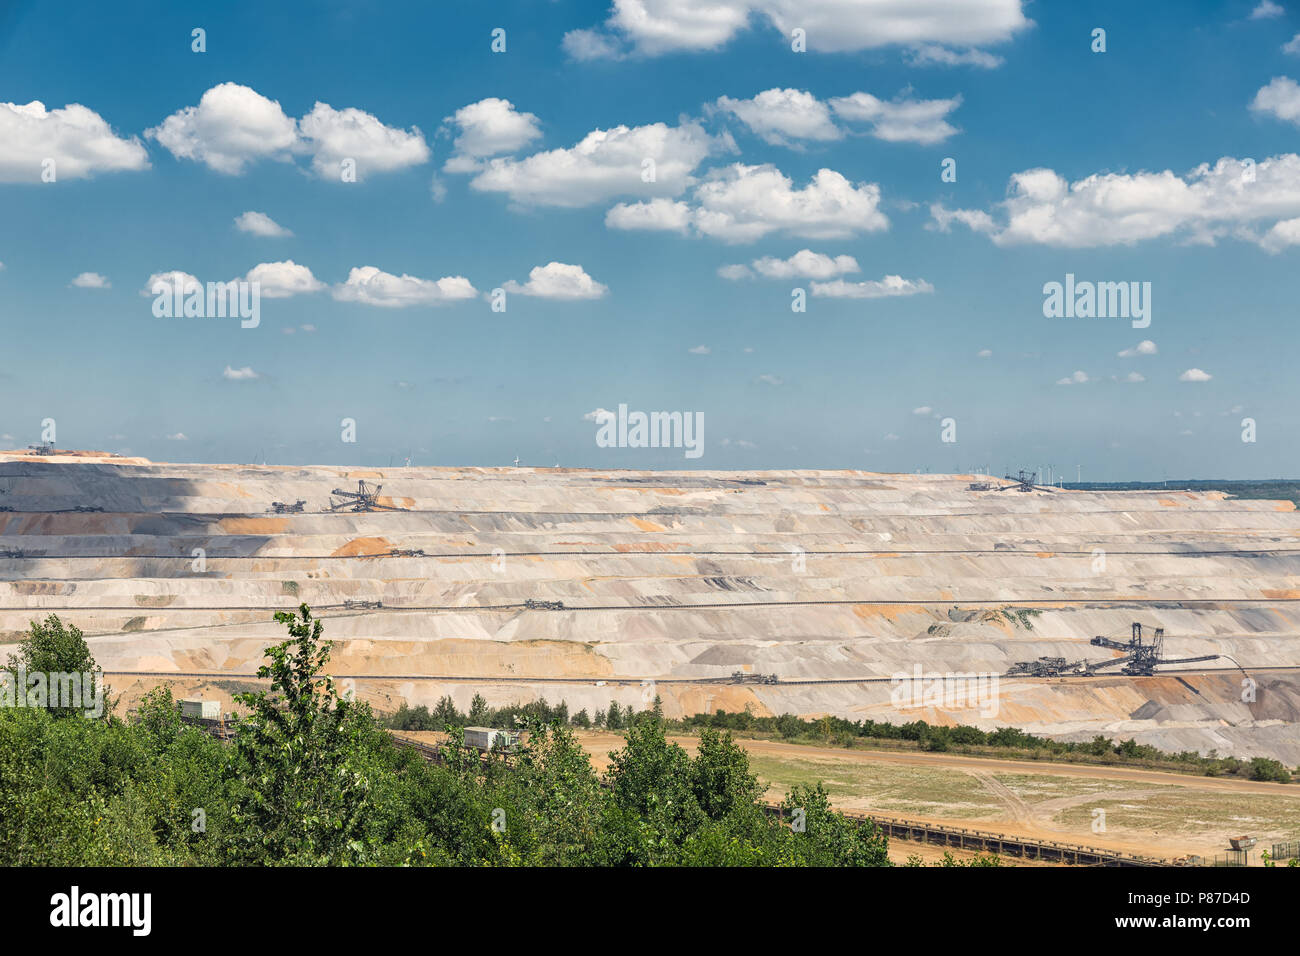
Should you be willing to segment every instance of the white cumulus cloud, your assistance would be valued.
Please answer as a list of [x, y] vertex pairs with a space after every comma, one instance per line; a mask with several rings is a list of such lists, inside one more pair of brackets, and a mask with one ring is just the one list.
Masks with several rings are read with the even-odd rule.
[[212, 87], [203, 94], [198, 105], [187, 107], [169, 116], [158, 126], [146, 130], [145, 136], [158, 142], [177, 157], [201, 162], [219, 172], [234, 175], [241, 174], [250, 162], [264, 158], [288, 160], [299, 145], [297, 122], [282, 111], [279, 103], [265, 97], [248, 87], [228, 82]]
[[297, 294], [312, 293], [325, 288], [324, 284], [315, 278], [308, 267], [287, 260], [280, 262], [261, 263], [255, 266], [245, 276], [246, 281], [260, 283], [260, 294], [267, 298], [286, 298]]
[[1198, 368], [1191, 368], [1180, 374], [1179, 380], [1183, 382], [1206, 382], [1212, 379], [1212, 375]]
[[604, 59], [616, 60], [621, 59], [626, 55], [624, 45], [616, 38], [591, 29], [576, 29], [565, 34], [562, 43], [563, 50], [574, 60], [585, 61]]
[[93, 272], [83, 272], [78, 275], [71, 281], [71, 285], [78, 288], [97, 289], [106, 289], [111, 288], [111, 284], [107, 278], [100, 274]]
[[222, 374], [223, 378], [230, 381], [247, 381], [259, 379], [260, 375], [248, 366], [236, 369], [227, 364]]
[[194, 275], [178, 270], [169, 271], [151, 274], [140, 294], [145, 297], [153, 297], [161, 295], [173, 296], [178, 286], [182, 295], [187, 295], [198, 289], [203, 289], [202, 283]]
[[743, 264], [730, 264], [719, 267], [717, 271], [718, 275], [722, 278], [735, 281], [753, 277], [754, 274], [750, 268]]
[[962, 99], [960, 95], [947, 99], [921, 100], [905, 97], [886, 102], [866, 92], [857, 92], [850, 96], [832, 99], [829, 104], [837, 116], [846, 121], [868, 123], [875, 138], [891, 142], [909, 142], [928, 145], [943, 141], [958, 131], [947, 121], [947, 116], [960, 106]]
[[[287, 260], [280, 262], [271, 262], [258, 264], [248, 271], [244, 277], [219, 281], [228, 282], [259, 282], [259, 295], [266, 298], [286, 298], [294, 295], [317, 292], [326, 286], [315, 278], [308, 267]], [[174, 296], [176, 288], [180, 287], [181, 294], [188, 296], [196, 290], [202, 292], [207, 288], [196, 276], [179, 270], [151, 274], [140, 294], [145, 297]]]
[[823, 102], [810, 93], [794, 89], [772, 88], [744, 101], [722, 96], [710, 109], [732, 114], [767, 142], [777, 145], [791, 145], [793, 141], [830, 141], [842, 138], [846, 131], [833, 120], [868, 125], [870, 135], [885, 141], [930, 144], [939, 142], [958, 132], [945, 118], [961, 104], [961, 96], [943, 100], [921, 100], [903, 96], [890, 102], [863, 91]]
[[676, 196], [686, 188], [696, 167], [711, 153], [735, 148], [728, 137], [711, 137], [698, 122], [686, 122], [674, 127], [661, 123], [631, 128], [624, 126], [594, 130], [572, 147], [541, 152], [521, 158], [499, 157], [484, 161], [470, 185], [478, 191], [502, 193], [518, 203], [578, 208], [622, 196]]
[[952, 222], [958, 222], [975, 232], [993, 233], [997, 228], [992, 216], [982, 210], [958, 209], [949, 209], [941, 203], [933, 203], [930, 208], [932, 222], [926, 226], [941, 232], [950, 232]]
[[805, 249], [784, 260], [772, 257], [763, 257], [753, 261], [753, 270], [769, 278], [786, 278], [799, 277], [819, 279], [825, 279], [844, 274], [859, 272], [859, 266], [855, 258], [847, 255], [830, 256]]
[[[859, 271], [859, 265], [854, 257], [847, 255], [832, 256], [803, 249], [786, 259], [767, 256], [752, 261], [752, 270], [765, 277], [776, 279], [799, 278], [828, 279], [836, 276]], [[746, 274], [750, 271], [746, 266], [739, 266]]]
[[675, 52], [718, 50], [751, 26], [780, 32], [787, 43], [795, 28], [805, 30], [808, 50], [815, 52], [844, 52], [895, 46], [911, 47], [932, 44], [960, 47], [972, 47], [1004, 42], [1032, 23], [1023, 14], [1021, 0], [705, 0], [614, 0], [607, 20], [599, 27], [572, 31], [564, 37], [564, 48], [575, 59], [616, 58], [632, 54], [654, 56]]
[[934, 287], [924, 279], [906, 279], [897, 275], [887, 275], [880, 280], [857, 282], [850, 282], [840, 279], [827, 282], [812, 282], [811, 287], [813, 296], [836, 298], [876, 298], [906, 296], [923, 293], [933, 293]]
[[481, 159], [506, 153], [513, 153], [541, 135], [538, 119], [533, 113], [519, 112], [509, 100], [492, 97], [464, 106], [443, 121], [448, 127], [454, 126], [460, 130], [453, 143], [453, 155], [443, 167], [450, 172], [468, 172], [476, 170]]
[[1098, 173], [1071, 183], [1052, 169], [1037, 168], [1016, 173], [1009, 179], [1008, 198], [997, 206], [997, 217], [981, 210], [948, 210], [939, 203], [931, 207], [932, 226], [944, 231], [955, 220], [1003, 245], [1030, 243], [1075, 248], [1130, 244], [1161, 237], [1175, 237], [1194, 242], [1211, 243], [1222, 237], [1234, 237], [1269, 247], [1268, 233], [1257, 230], [1300, 215], [1300, 156], [1290, 152], [1255, 162], [1228, 157], [1198, 166], [1182, 176], [1172, 172]]
[[509, 280], [503, 286], [507, 293], [544, 298], [566, 300], [594, 299], [607, 295], [608, 287], [596, 281], [579, 265], [567, 264], [553, 261], [544, 266], [535, 267], [530, 270], [528, 282], [522, 284]]
[[430, 280], [418, 278], [405, 274], [398, 276], [384, 272], [373, 266], [351, 268], [347, 281], [332, 288], [331, 293], [336, 300], [392, 308], [420, 305], [435, 305], [474, 298], [478, 294], [468, 279], [460, 276]]
[[912, 66], [969, 66], [984, 69], [993, 69], [1002, 65], [1004, 61], [1002, 57], [978, 49], [970, 48], [959, 50], [952, 49], [938, 45], [927, 44], [912, 49], [906, 57]]
[[1151, 340], [1143, 340], [1133, 347], [1122, 350], [1118, 353], [1118, 357], [1127, 358], [1144, 355], [1152, 355], [1157, 354], [1157, 345]]
[[711, 237], [730, 242], [751, 242], [773, 233], [815, 239], [846, 238], [860, 233], [887, 230], [890, 221], [880, 209], [880, 187], [874, 183], [853, 183], [836, 171], [825, 168], [819, 170], [805, 187], [796, 188], [792, 180], [772, 165], [750, 166], [737, 163], [714, 172], [694, 190], [691, 203], [658, 199], [640, 203], [615, 205], [605, 216], [608, 228], [666, 230]]
[[341, 164], [344, 159], [354, 160], [357, 180], [364, 179], [369, 173], [395, 170], [427, 162], [431, 151], [417, 127], [409, 131], [387, 126], [371, 114], [355, 108], [339, 110], [319, 101], [300, 121], [286, 114], [278, 103], [243, 85], [228, 82], [207, 89], [196, 106], [185, 107], [145, 132], [177, 157], [203, 163], [213, 170], [230, 175], [240, 175], [250, 163], [265, 159], [290, 162], [296, 155], [309, 155], [314, 172], [323, 179], [341, 179]]
[[373, 172], [387, 172], [423, 164], [430, 158], [431, 152], [418, 128], [407, 130], [386, 126], [374, 116], [356, 108], [337, 110], [325, 103], [317, 102], [311, 111], [300, 120], [299, 126], [307, 149], [312, 155], [312, 168], [323, 179], [339, 179], [343, 160], [354, 160], [358, 181]]
[[1276, 222], [1262, 237], [1261, 244], [1267, 251], [1276, 252], [1287, 246], [1300, 244], [1300, 217]]
[[842, 138], [844, 134], [833, 122], [830, 107], [808, 92], [792, 89], [773, 88], [762, 92], [750, 99], [738, 100], [724, 95], [716, 101], [716, 109], [734, 115], [757, 135], [772, 144], [785, 145], [792, 139], [819, 141], [832, 141]]
[[81, 104], [71, 104], [48, 111], [41, 101], [33, 101], [26, 104], [0, 103], [0, 182], [23, 183], [41, 183], [47, 160], [52, 160], [54, 181], [86, 178], [102, 172], [137, 171], [150, 167], [146, 151], [137, 137], [120, 138], [99, 114]]
[[273, 238], [291, 237], [293, 233], [289, 230], [281, 226], [264, 213], [255, 211], [246, 211], [235, 219], [236, 228], [241, 231], [262, 237]]
[[1291, 77], [1279, 76], [1273, 78], [1270, 83], [1258, 90], [1250, 106], [1251, 111], [1270, 115], [1280, 120], [1293, 123], [1300, 126], [1300, 86]]

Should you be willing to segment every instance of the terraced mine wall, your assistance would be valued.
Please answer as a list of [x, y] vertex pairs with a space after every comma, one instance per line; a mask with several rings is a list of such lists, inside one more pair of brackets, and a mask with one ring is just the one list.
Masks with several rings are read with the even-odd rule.
[[[1235, 500], [1213, 491], [972, 491], [972, 476], [819, 471], [723, 473], [453, 468], [376, 469], [162, 464], [90, 454], [42, 456], [0, 452], [0, 645], [17, 640], [32, 620], [53, 612], [84, 630], [114, 689], [129, 699], [164, 681], [179, 694], [228, 698], [250, 684], [267, 645], [284, 637], [272, 614], [307, 602], [326, 620], [337, 674], [380, 709], [432, 703], [448, 693], [463, 711], [477, 692], [495, 706], [538, 697], [594, 712], [614, 700], [643, 710], [657, 693], [670, 716], [718, 710], [1007, 726], [1063, 738], [1128, 737], [1166, 749], [1276, 758], [1300, 765], [1300, 668], [1300, 619], [1300, 518], [1290, 501]], [[993, 698], [924, 697], [900, 703], [897, 675], [1003, 674], [1015, 662], [1045, 656], [1097, 660], [1120, 655], [1088, 644], [1095, 634], [1126, 640], [1132, 621], [1164, 628], [1166, 657], [1224, 654], [1232, 659], [1172, 668], [1156, 676], [1000, 680]], [[355, 490], [358, 480], [384, 485], [378, 504], [402, 510], [329, 511], [333, 489]], [[271, 514], [272, 503], [300, 501], [302, 513]]]

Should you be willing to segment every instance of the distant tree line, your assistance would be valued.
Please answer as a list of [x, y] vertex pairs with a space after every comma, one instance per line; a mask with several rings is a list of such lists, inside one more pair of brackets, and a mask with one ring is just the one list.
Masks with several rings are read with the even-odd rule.
[[1174, 765], [1182, 769], [1193, 769], [1208, 776], [1236, 775], [1259, 781], [1292, 782], [1293, 775], [1280, 761], [1259, 757], [1246, 760], [1215, 755], [1203, 756], [1194, 751], [1168, 752], [1129, 739], [1117, 742], [1100, 734], [1087, 742], [1070, 742], [1041, 737], [1013, 727], [1003, 727], [990, 731], [967, 725], [946, 726], [930, 724], [921, 720], [900, 724], [870, 720], [850, 721], [832, 715], [808, 721], [789, 714], [772, 717], [758, 717], [747, 711], [737, 712], [718, 711], [712, 714], [698, 714], [669, 725], [687, 730], [706, 728], [767, 734], [791, 740], [816, 741], [850, 747], [857, 740], [909, 741], [928, 751], [941, 752], [957, 748], [992, 748], [1019, 751], [1032, 758], [1080, 758], [1110, 762]]
[[616, 700], [611, 700], [608, 708], [596, 711], [593, 718], [585, 708], [571, 715], [566, 702], [562, 701], [552, 707], [544, 698], [526, 703], [515, 703], [499, 708], [491, 708], [480, 694], [473, 695], [469, 712], [460, 712], [449, 696], [442, 696], [432, 709], [422, 705], [412, 708], [404, 702], [397, 710], [383, 719], [383, 725], [391, 729], [413, 731], [444, 731], [454, 727], [485, 726], [504, 728], [520, 727], [529, 722], [556, 723], [582, 729], [598, 728], [619, 730], [631, 727], [643, 716], [662, 718], [662, 700], [656, 695], [652, 708], [639, 712], [630, 705], [621, 706]]

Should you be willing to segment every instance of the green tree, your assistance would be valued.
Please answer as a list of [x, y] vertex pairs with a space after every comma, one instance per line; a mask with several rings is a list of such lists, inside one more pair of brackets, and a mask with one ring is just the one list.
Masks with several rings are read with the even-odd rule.
[[793, 738], [804, 732], [805, 728], [805, 722], [791, 714], [782, 714], [776, 721], [776, 727], [777, 733], [786, 738]]
[[470, 725], [477, 726], [482, 726], [488, 723], [490, 714], [488, 706], [486, 701], [481, 694], [475, 693], [472, 699], [468, 719]]
[[945, 850], [941, 860], [934, 865], [945, 868], [966, 867], [1002, 867], [1001, 858], [995, 854], [978, 853], [965, 861], [959, 860], [949, 851]]
[[792, 835], [806, 864], [816, 866], [889, 866], [887, 837], [868, 821], [853, 821], [831, 810], [828, 793], [820, 782], [812, 786], [802, 785], [794, 787], [781, 806], [786, 818], [797, 823]]
[[173, 742], [180, 732], [183, 725], [170, 688], [163, 685], [147, 693], [138, 707], [135, 722], [147, 740], [160, 752]]
[[928, 728], [926, 735], [921, 740], [922, 747], [927, 751], [942, 752], [949, 750], [952, 742], [952, 734], [947, 726], [933, 726]]
[[600, 834], [606, 797], [585, 750], [578, 744], [574, 732], [557, 719], [548, 724], [537, 721], [527, 723], [527, 740], [516, 761], [516, 769], [504, 789], [513, 794], [513, 802], [522, 818], [516, 821], [515, 832], [523, 831], [514, 841], [527, 862], [533, 865], [564, 866], [589, 864]]
[[234, 699], [251, 711], [238, 722], [227, 775], [242, 781], [231, 815], [241, 832], [232, 850], [236, 862], [245, 864], [286, 863], [304, 864], [366, 862], [373, 849], [364, 841], [365, 819], [371, 808], [368, 750], [373, 750], [378, 729], [366, 706], [339, 697], [332, 678], [325, 674], [332, 644], [321, 640], [322, 624], [303, 603], [297, 614], [278, 612], [275, 619], [287, 627], [290, 639], [266, 650], [271, 662], [259, 668], [258, 677], [271, 680], [271, 690], [240, 694]]
[[631, 849], [644, 857], [636, 862], [654, 862], [672, 853], [708, 819], [695, 798], [695, 772], [691, 758], [679, 745], [667, 741], [662, 721], [649, 718], [628, 729], [625, 747], [610, 754], [609, 778], [614, 807], [638, 821], [640, 836]]
[[450, 696], [444, 695], [437, 703], [432, 713], [433, 730], [445, 730], [451, 726], [466, 726], [465, 717], [459, 712]]
[[[108, 716], [112, 709], [112, 703], [103, 682], [103, 675], [91, 654], [83, 633], [75, 626], [65, 626], [57, 615], [49, 615], [44, 623], [32, 621], [28, 634], [19, 644], [17, 653], [9, 655], [7, 669], [13, 675], [11, 680], [17, 685], [21, 677], [38, 675], [47, 692], [46, 709], [59, 718], [85, 714], [89, 708], [72, 703], [68, 706], [59, 707], [49, 706], [56, 700], [56, 685], [60, 699], [75, 687], [81, 693], [73, 695], [83, 701], [94, 701], [103, 693], [101, 714], [92, 716]], [[15, 686], [16, 695], [27, 694], [27, 687]]]
[[701, 729], [697, 754], [692, 765], [692, 787], [696, 802], [708, 817], [714, 820], [720, 820], [739, 807], [753, 807], [765, 789], [750, 771], [748, 756], [743, 749], [734, 744], [728, 732]]
[[1291, 783], [1291, 775], [1281, 762], [1273, 759], [1256, 757], [1251, 760], [1249, 766], [1249, 775], [1251, 780], [1262, 781], [1271, 781], [1285, 783]]

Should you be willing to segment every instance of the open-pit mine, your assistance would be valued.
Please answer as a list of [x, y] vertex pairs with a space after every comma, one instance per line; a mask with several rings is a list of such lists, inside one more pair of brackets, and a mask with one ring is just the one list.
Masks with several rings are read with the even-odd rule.
[[[336, 675], [381, 711], [451, 696], [463, 711], [477, 692], [495, 706], [538, 697], [594, 712], [613, 699], [641, 710], [658, 695], [668, 716], [719, 710], [1015, 727], [1060, 738], [1129, 737], [1162, 749], [1300, 761], [1300, 517], [1290, 501], [1240, 500], [1218, 493], [1059, 490], [956, 475], [879, 474], [855, 471], [651, 472], [513, 468], [360, 468], [163, 464], [96, 452], [0, 452], [0, 645], [4, 658], [34, 620], [53, 614], [82, 629], [114, 692], [128, 700], [163, 681], [178, 695], [229, 699], [254, 681], [265, 647], [285, 637], [273, 614], [306, 603], [325, 620]], [[1061, 676], [1027, 675], [1024, 661], [1099, 661], [1124, 653], [1093, 638], [1127, 643], [1133, 623], [1163, 630], [1163, 658], [1214, 660], [1158, 666], [1153, 677], [1124, 674], [1120, 668]], [[924, 696], [900, 704], [897, 675], [916, 676], [992, 675], [997, 697], [970, 701]]]

